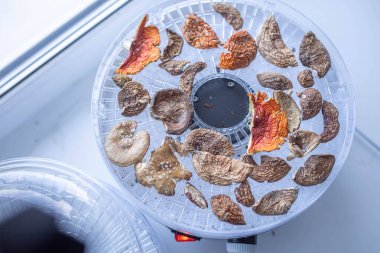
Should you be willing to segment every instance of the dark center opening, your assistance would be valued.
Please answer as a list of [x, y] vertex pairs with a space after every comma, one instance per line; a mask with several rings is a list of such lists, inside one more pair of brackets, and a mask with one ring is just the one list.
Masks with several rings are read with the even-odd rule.
[[213, 78], [206, 78], [202, 80], [195, 86], [199, 89], [196, 89], [193, 98], [195, 112], [200, 119], [207, 124], [213, 127], [222, 128], [228, 128], [236, 125], [243, 121], [249, 112], [249, 104], [247, 96], [247, 90], [243, 87], [244, 83], [242, 80], [236, 78], [220, 77]]

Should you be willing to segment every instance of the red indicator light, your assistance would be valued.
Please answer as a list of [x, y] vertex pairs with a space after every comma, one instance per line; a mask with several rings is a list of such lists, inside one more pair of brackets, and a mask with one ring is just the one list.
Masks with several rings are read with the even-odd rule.
[[175, 240], [178, 242], [193, 242], [199, 240], [197, 239], [187, 235], [176, 233], [175, 234]]

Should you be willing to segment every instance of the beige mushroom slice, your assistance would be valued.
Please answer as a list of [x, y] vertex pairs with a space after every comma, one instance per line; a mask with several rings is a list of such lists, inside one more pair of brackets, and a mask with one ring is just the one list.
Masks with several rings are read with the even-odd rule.
[[122, 108], [122, 115], [127, 116], [134, 116], [140, 114], [144, 110], [151, 99], [148, 90], [144, 89], [143, 85], [139, 83], [134, 81], [129, 81], [131, 82], [126, 83], [118, 94], [118, 103], [121, 110]]
[[144, 163], [139, 163], [135, 165], [136, 178], [138, 182], [144, 186], [149, 187], [154, 186], [159, 193], [168, 196], [173, 196], [175, 193], [176, 182], [183, 180], [190, 180], [192, 173], [186, 169], [184, 167], [178, 160], [169, 144], [164, 142], [160, 147], [152, 151], [150, 159], [148, 164]]
[[314, 79], [311, 70], [303, 70], [297, 75], [297, 79], [301, 86], [305, 88], [308, 88], [313, 86], [314, 84]]
[[257, 214], [262, 215], [282, 215], [287, 213], [297, 198], [298, 194], [298, 189], [294, 188], [287, 189], [277, 190], [270, 192], [254, 204], [253, 209]]
[[262, 26], [258, 35], [257, 39], [259, 52], [268, 62], [274, 65], [282, 68], [286, 68], [290, 66], [294, 67], [298, 65], [297, 61], [294, 55], [290, 49], [286, 46], [282, 38], [279, 27], [276, 21], [274, 16], [269, 16], [266, 20]]
[[179, 90], [180, 89], [181, 90], [189, 96], [191, 96], [192, 91], [193, 87], [194, 79], [196, 74], [206, 68], [206, 63], [202, 62], [197, 62], [193, 64], [188, 66], [183, 73], [180, 78]]
[[188, 96], [179, 89], [165, 89], [157, 92], [155, 95], [151, 104], [151, 116], [156, 119], [161, 120], [165, 127], [166, 133], [170, 134], [179, 135], [186, 131], [191, 121], [193, 113], [193, 107], [191, 102]]
[[318, 38], [316, 38], [315, 34], [309, 31], [304, 37], [301, 43], [300, 48], [299, 56], [300, 60], [304, 66], [309, 67], [317, 71], [319, 77], [321, 78], [325, 76], [331, 66], [331, 60], [328, 51]]
[[129, 82], [133, 79], [125, 74], [115, 74], [112, 78], [112, 79], [116, 85], [120, 88], [123, 88], [124, 85]]
[[251, 189], [249, 182], [246, 180], [247, 181], [243, 181], [238, 187], [236, 187], [234, 191], [237, 202], [247, 207], [251, 207], [254, 203], [255, 200], [253, 195]]
[[293, 88], [293, 85], [291, 81], [285, 76], [281, 74], [273, 72], [265, 72], [257, 74], [257, 78], [262, 87], [273, 89], [276, 90], [288, 90]]
[[287, 127], [289, 132], [291, 133], [299, 129], [301, 122], [301, 111], [292, 97], [288, 94], [282, 91], [274, 91], [273, 96], [276, 101], [281, 107], [283, 111], [285, 111], [288, 122], [288, 123]]
[[294, 180], [297, 184], [304, 186], [311, 186], [316, 185], [322, 183], [327, 179], [330, 174], [335, 163], [335, 156], [331, 155], [312, 155], [306, 160], [305, 165], [298, 170], [295, 175]]
[[245, 225], [246, 223], [243, 215], [242, 210], [239, 205], [232, 201], [230, 197], [229, 197], [225, 195], [222, 194], [211, 197], [211, 204], [212, 210], [216, 217], [221, 221], [236, 225]]
[[168, 44], [165, 48], [161, 56], [161, 61], [165, 62], [168, 61], [181, 54], [182, 49], [183, 45], [183, 40], [181, 36], [172, 30], [168, 28], [166, 30], [168, 38]]
[[137, 121], [124, 121], [126, 122], [121, 122], [115, 125], [107, 136], [104, 145], [106, 154], [110, 161], [116, 165], [125, 167], [140, 162], [144, 157], [149, 147], [150, 143], [150, 136], [148, 132], [144, 131], [140, 131], [136, 132], [137, 125]]
[[297, 92], [297, 96], [300, 97], [300, 102], [302, 113], [302, 120], [307, 120], [312, 118], [318, 114], [321, 109], [322, 105], [322, 101], [323, 101], [321, 93], [317, 90], [313, 88], [308, 88], [301, 92]]
[[192, 160], [193, 166], [198, 176], [207, 182], [218, 185], [230, 185], [233, 183], [238, 183], [242, 182], [247, 179], [248, 176], [253, 168], [253, 166], [232, 158], [220, 155], [214, 155], [210, 153], [201, 151], [197, 151], [193, 153]]
[[288, 161], [293, 159], [297, 157], [303, 157], [305, 156], [313, 150], [319, 145], [321, 140], [321, 136], [320, 135], [310, 131], [304, 130], [298, 130], [288, 137], [290, 150], [291, 153], [287, 158]]
[[182, 74], [184, 71], [185, 66], [190, 63], [190, 61], [184, 60], [170, 60], [159, 64], [159, 68], [160, 67], [164, 69], [170, 74], [174, 76]]
[[202, 209], [204, 209], [208, 207], [208, 205], [207, 201], [204, 196], [196, 187], [191, 184], [187, 182], [186, 183], [184, 193], [187, 198], [193, 203], [197, 206]]
[[324, 130], [321, 135], [321, 143], [325, 143], [335, 138], [339, 132], [340, 127], [339, 118], [339, 112], [335, 106], [331, 103], [326, 101], [323, 101], [322, 110], [322, 112], [324, 120]]
[[220, 133], [213, 130], [208, 129], [204, 128], [200, 128], [198, 129], [192, 130], [186, 138], [185, 143], [184, 141], [185, 146], [188, 151], [205, 151], [210, 153], [214, 155], [219, 155], [230, 156], [234, 155], [234, 149], [232, 145], [229, 141], [227, 137]]
[[189, 152], [186, 148], [184, 143], [179, 142], [181, 141], [175, 140], [174, 139], [174, 138], [170, 136], [166, 136], [164, 140], [164, 142], [170, 145], [173, 150], [174, 151], [182, 157], [187, 156]]
[[236, 8], [231, 5], [227, 4], [218, 3], [214, 3], [212, 6], [215, 11], [216, 12], [220, 14], [226, 21], [229, 24], [235, 29], [233, 30], [238, 30], [242, 28], [244, 21], [239, 12]]

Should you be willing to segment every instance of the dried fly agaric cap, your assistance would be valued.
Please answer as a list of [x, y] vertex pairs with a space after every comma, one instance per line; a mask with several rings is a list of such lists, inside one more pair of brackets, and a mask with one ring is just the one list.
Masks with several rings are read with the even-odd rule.
[[272, 191], [267, 194], [261, 199], [254, 204], [253, 209], [257, 214], [262, 215], [282, 215], [287, 213], [296, 199], [298, 195], [298, 189], [292, 188], [288, 189], [285, 189]]
[[339, 117], [339, 113], [337, 109], [332, 103], [325, 101], [323, 101], [322, 110], [322, 112], [324, 120], [324, 130], [321, 135], [321, 142], [324, 143], [329, 141], [333, 139], [337, 136], [338, 133], [340, 128]]
[[280, 148], [280, 145], [285, 142], [285, 138], [288, 134], [287, 124], [288, 125], [286, 114], [277, 102], [273, 98], [267, 99], [267, 94], [258, 91], [256, 94], [248, 94], [249, 97], [250, 109], [252, 115], [251, 124], [251, 133], [247, 153], [252, 154], [264, 151], [269, 152]]
[[170, 74], [174, 76], [182, 74], [184, 71], [184, 67], [191, 62], [187, 61], [188, 60], [168, 60], [168, 61], [160, 63], [159, 66], [160, 67], [164, 69]]
[[166, 29], [166, 30], [168, 37], [168, 45], [166, 46], [162, 55], [161, 58], [162, 61], [165, 62], [172, 59], [176, 56], [180, 55], [183, 45], [183, 41], [182, 37], [172, 30], [170, 29]]
[[238, 30], [242, 28], [244, 21], [240, 14], [238, 10], [231, 5], [219, 3], [214, 3], [212, 6], [215, 11], [216, 12], [220, 14], [226, 21], [229, 24], [235, 29], [233, 30]]
[[134, 81], [130, 81], [124, 85], [122, 89], [118, 94], [118, 100], [119, 108], [122, 109], [122, 115], [127, 116], [134, 116], [139, 114], [145, 109], [147, 105], [150, 101], [150, 96], [148, 90], [144, 89], [143, 85], [139, 83]]
[[293, 132], [298, 129], [299, 129], [301, 122], [301, 111], [292, 97], [288, 94], [282, 91], [274, 91], [273, 96], [276, 101], [281, 107], [283, 111], [285, 111], [288, 123], [288, 132]]
[[254, 203], [254, 196], [253, 196], [249, 182], [246, 180], [247, 181], [243, 181], [238, 187], [236, 187], [234, 191], [237, 202], [247, 207], [251, 207]]
[[211, 204], [212, 210], [215, 215], [219, 220], [230, 223], [230, 224], [239, 225], [245, 225], [246, 223], [243, 215], [242, 210], [239, 205], [232, 201], [230, 197], [229, 197], [225, 195], [222, 194], [211, 197]]
[[187, 182], [186, 183], [184, 193], [187, 198], [193, 203], [197, 206], [202, 209], [204, 209], [208, 207], [208, 205], [207, 201], [202, 193], [193, 185]]
[[188, 66], [184, 71], [180, 78], [179, 90], [180, 89], [181, 90], [189, 96], [191, 96], [193, 85], [194, 79], [196, 74], [203, 70], [207, 67], [207, 64], [203, 62], [195, 62], [195, 63]]
[[131, 75], [135, 74], [139, 72], [147, 65], [152, 62], [157, 61], [160, 57], [160, 49], [157, 47], [160, 43], [160, 36], [159, 31], [157, 27], [153, 25], [145, 26], [148, 19], [148, 15], [145, 15], [140, 24], [138, 28], [137, 32], [133, 41], [130, 48], [128, 57], [116, 71], [116, 74], [122, 74]]
[[302, 130], [298, 130], [291, 135], [290, 135], [288, 139], [289, 141], [289, 145], [291, 154], [287, 157], [287, 160], [291, 160], [295, 158], [296, 157], [303, 157], [316, 148], [319, 144], [321, 139], [320, 135], [310, 131]]
[[257, 78], [259, 82], [262, 86], [266, 88], [270, 88], [276, 90], [288, 90], [293, 88], [293, 85], [291, 81], [285, 76], [281, 74], [273, 72], [263, 72], [265, 73], [261, 73], [257, 74]]
[[300, 101], [302, 113], [302, 118], [303, 120], [307, 120], [312, 118], [318, 114], [321, 109], [322, 105], [322, 101], [323, 101], [321, 93], [317, 90], [313, 88], [308, 88], [301, 92], [297, 92], [297, 96], [300, 97]]
[[304, 186], [310, 186], [319, 184], [323, 182], [327, 179], [331, 172], [335, 162], [335, 156], [331, 155], [311, 155], [306, 161], [304, 166], [299, 169], [295, 175], [294, 180], [297, 184]]

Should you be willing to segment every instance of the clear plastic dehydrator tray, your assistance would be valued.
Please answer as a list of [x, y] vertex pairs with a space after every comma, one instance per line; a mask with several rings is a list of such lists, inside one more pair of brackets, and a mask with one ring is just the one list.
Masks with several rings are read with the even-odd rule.
[[[254, 213], [251, 208], [242, 207], [247, 225], [239, 226], [219, 221], [212, 212], [210, 206], [207, 210], [198, 208], [185, 197], [184, 192], [185, 180], [177, 183], [175, 196], [169, 197], [158, 194], [154, 188], [147, 188], [137, 183], [133, 167], [119, 167], [111, 163], [105, 154], [103, 145], [107, 134], [116, 123], [131, 119], [138, 122], [138, 130], [147, 130], [151, 137], [151, 145], [144, 159], [148, 162], [150, 152], [160, 146], [166, 134], [162, 122], [152, 118], [148, 107], [139, 116], [127, 117], [122, 116], [117, 101], [117, 95], [120, 89], [113, 83], [112, 78], [116, 69], [128, 55], [128, 50], [123, 47], [123, 42], [133, 39], [137, 27], [144, 14], [149, 14], [149, 22], [157, 26], [161, 35], [160, 51], [167, 45], [166, 28], [170, 28], [180, 34], [186, 15], [194, 12], [213, 27], [222, 42], [226, 41], [233, 32], [233, 28], [218, 14], [212, 8], [212, 3], [221, 1], [169, 1], [149, 2], [150, 9], [137, 13], [130, 10], [126, 15], [126, 26], [108, 50], [99, 68], [93, 89], [92, 114], [97, 141], [107, 166], [115, 177], [123, 186], [125, 192], [135, 202], [142, 211], [163, 224], [174, 229], [205, 237], [216, 238], [231, 238], [261, 233], [288, 221], [302, 212], [318, 199], [334, 180], [341, 168], [348, 154], [354, 133], [354, 109], [353, 88], [343, 60], [334, 46], [321, 30], [304, 16], [281, 2], [255, 0], [239, 1], [223, 1], [233, 5], [239, 10], [244, 20], [243, 30], [247, 30], [256, 39], [259, 30], [266, 17], [273, 14], [278, 22], [284, 40], [287, 46], [292, 49], [297, 58], [301, 41], [306, 32], [312, 31], [326, 47], [331, 57], [332, 65], [326, 76], [322, 78], [314, 78], [315, 83], [313, 87], [320, 91], [324, 99], [334, 104], [339, 109], [340, 131], [337, 137], [328, 143], [321, 144], [310, 154], [333, 154], [336, 158], [336, 163], [330, 176], [324, 183], [310, 187], [300, 187], [291, 179], [297, 169], [303, 165], [307, 157], [295, 159], [288, 163], [293, 167], [286, 177], [274, 183], [259, 183], [249, 179], [255, 199], [259, 199], [271, 190], [293, 187], [299, 188], [299, 196], [287, 214], [280, 216], [261, 216]], [[220, 53], [225, 50], [221, 47], [216, 49], [200, 50], [192, 47], [185, 42], [181, 55], [175, 59], [185, 59], [193, 62], [202, 61], [207, 63], [207, 68], [198, 74], [194, 82], [194, 90], [208, 78], [215, 75], [220, 75], [242, 80], [246, 85], [245, 89], [250, 92], [263, 91], [271, 95], [273, 91], [260, 86], [256, 78], [257, 73], [268, 71], [278, 72], [288, 77], [294, 84], [292, 97], [299, 103], [295, 93], [304, 89], [297, 83], [297, 74], [305, 68], [298, 59], [298, 66], [282, 69], [270, 64], [258, 53], [255, 60], [247, 68], [231, 71], [217, 69]], [[133, 76], [134, 80], [142, 83], [152, 96], [161, 89], [178, 87], [180, 77], [171, 75], [158, 67], [159, 61], [151, 64], [139, 73]], [[235, 201], [234, 188], [238, 185], [224, 186], [211, 185], [199, 178], [192, 167], [191, 156], [179, 159], [193, 174], [190, 182], [198, 188], [209, 202], [211, 196], [223, 193], [229, 196]], [[215, 129], [227, 136], [233, 144], [238, 157], [245, 152], [249, 136], [249, 114], [245, 119], [233, 127]], [[316, 117], [302, 122], [300, 129], [310, 130], [320, 134], [323, 130], [323, 118], [320, 112]], [[191, 128], [177, 138], [183, 142], [190, 129], [200, 126], [208, 128], [195, 112]], [[269, 155], [285, 158], [290, 152], [286, 142], [279, 150], [273, 151]], [[258, 153], [253, 157], [258, 160], [263, 153]]]
[[103, 186], [94, 180], [89, 178], [70, 167], [61, 163], [49, 160], [37, 158], [19, 158], [0, 162], [0, 222], [5, 220], [30, 207], [34, 207], [55, 217], [58, 229], [67, 234], [85, 243], [87, 252], [96, 253], [114, 252], [127, 253], [147, 252], [151, 253], [162, 252], [156, 236], [143, 216], [129, 204], [125, 203], [115, 189], [107, 185]]

